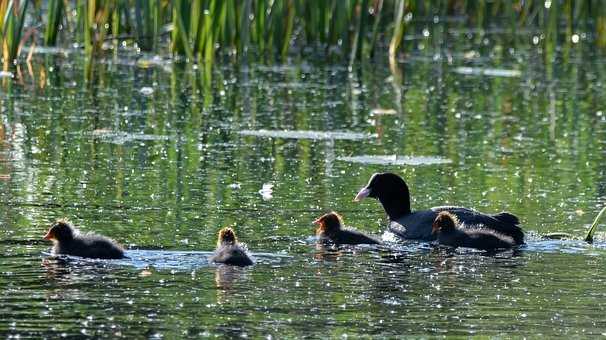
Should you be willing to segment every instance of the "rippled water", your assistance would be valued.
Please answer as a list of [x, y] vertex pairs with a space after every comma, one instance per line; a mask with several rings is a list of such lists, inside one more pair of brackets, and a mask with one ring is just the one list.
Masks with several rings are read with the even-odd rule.
[[[566, 232], [581, 238], [606, 199], [606, 167], [605, 60], [582, 46], [551, 63], [538, 51], [515, 51], [469, 60], [464, 53], [419, 52], [407, 57], [393, 73], [386, 64], [364, 65], [350, 73], [343, 67], [305, 63], [216, 68], [212, 72], [159, 62], [144, 65], [128, 56], [96, 65], [92, 86], [84, 82], [83, 62], [73, 53], [69, 63], [61, 56], [41, 56], [30, 77], [1, 78], [0, 211], [0, 334], [38, 337], [64, 335], [174, 337], [195, 336], [320, 337], [421, 335], [556, 336], [584, 337], [605, 332], [606, 245], [602, 233], [592, 247], [578, 240], [542, 240], [541, 233]], [[411, 186], [413, 209], [455, 203], [488, 212], [507, 210], [519, 215], [530, 236], [525, 248], [491, 256], [471, 251], [450, 251], [415, 242], [398, 242], [386, 233], [386, 246], [325, 248], [315, 245], [311, 220], [330, 209], [340, 211], [349, 225], [381, 236], [387, 222], [378, 202], [352, 203], [356, 192], [375, 171], [393, 171], [403, 176]], [[114, 262], [48, 257], [50, 245], [41, 239], [51, 221], [66, 216], [86, 231], [96, 231], [111, 236], [129, 248], [129, 259]], [[258, 260], [255, 266], [242, 269], [208, 264], [218, 228], [232, 224]]]

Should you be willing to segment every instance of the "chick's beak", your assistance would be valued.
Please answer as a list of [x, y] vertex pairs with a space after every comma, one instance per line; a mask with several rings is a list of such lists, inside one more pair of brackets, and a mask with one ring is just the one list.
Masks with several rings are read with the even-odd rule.
[[365, 187], [366, 188], [361, 189], [355, 197], [354, 200], [354, 202], [358, 202], [369, 196], [371, 192], [371, 189], [369, 189]]
[[320, 219], [317, 219], [313, 221], [313, 224], [317, 225], [321, 225], [322, 223]]
[[50, 231], [48, 231], [46, 235], [45, 234], [44, 239], [48, 240], [52, 240], [54, 238], [54, 234]]

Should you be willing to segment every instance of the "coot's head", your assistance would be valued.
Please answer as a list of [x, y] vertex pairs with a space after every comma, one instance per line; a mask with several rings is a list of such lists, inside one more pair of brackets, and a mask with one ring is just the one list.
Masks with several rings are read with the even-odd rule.
[[439, 232], [447, 232], [454, 231], [458, 222], [459, 224], [457, 217], [449, 212], [443, 211], [438, 214], [432, 225], [432, 234], [435, 234]]
[[66, 220], [59, 220], [53, 223], [47, 233], [44, 237], [44, 239], [51, 240], [55, 240], [60, 242], [63, 241], [69, 241], [73, 239], [75, 234], [74, 227]]
[[325, 232], [330, 234], [338, 231], [341, 229], [342, 221], [342, 217], [335, 212], [330, 212], [320, 217], [313, 222], [314, 224], [318, 225], [316, 232], [319, 233]]
[[407, 201], [409, 198], [409, 193], [408, 188], [404, 180], [398, 175], [391, 173], [374, 173], [371, 177], [367, 185], [358, 192], [354, 199], [357, 202], [362, 200], [367, 197], [375, 198], [380, 200], [383, 198], [400, 198], [405, 197]]
[[233, 229], [228, 227], [225, 227], [220, 230], [218, 234], [217, 247], [219, 247], [225, 245], [235, 245], [237, 242], [237, 238]]

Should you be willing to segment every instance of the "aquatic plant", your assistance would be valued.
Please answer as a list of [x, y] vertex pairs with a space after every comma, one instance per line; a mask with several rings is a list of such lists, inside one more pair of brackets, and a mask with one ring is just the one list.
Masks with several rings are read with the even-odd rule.
[[[12, 61], [16, 58], [26, 13], [33, 18], [43, 17], [43, 42], [47, 45], [80, 43], [90, 58], [102, 57], [105, 41], [112, 41], [115, 49], [124, 44], [133, 45], [144, 51], [168, 52], [177, 57], [184, 57], [190, 62], [212, 63], [218, 56], [244, 60], [250, 56], [268, 62], [294, 56], [316, 54], [351, 64], [361, 60], [387, 56], [393, 64], [402, 49], [414, 49], [418, 44], [404, 44], [405, 35], [421, 34], [422, 39], [432, 39], [434, 28], [474, 27], [479, 33], [474, 36], [480, 42], [484, 32], [496, 24], [509, 28], [513, 33], [523, 27], [537, 32], [532, 40], [518, 43], [537, 44], [544, 48], [546, 58], [552, 58], [558, 46], [578, 43], [580, 39], [589, 40], [600, 46], [606, 47], [606, 11], [599, 0], [577, 1], [515, 1], [495, 0], [491, 1], [437, 0], [251, 0], [233, 1], [211, 0], [49, 0], [45, 6], [39, 4], [28, 11], [28, 1], [0, 0], [0, 7], [3, 59]], [[516, 34], [510, 34], [509, 43], [517, 43]]]
[[606, 206], [602, 208], [602, 209], [598, 214], [595, 219], [590, 228], [585, 238], [585, 241], [589, 243], [593, 243], [594, 238], [594, 234], [597, 229], [598, 222], [599, 222], [602, 216], [606, 211]]
[[19, 51], [19, 47], [22, 39], [22, 34], [26, 12], [29, 4], [29, 0], [20, 1], [18, 0], [2, 0], [0, 3], [0, 17], [2, 20], [0, 30], [0, 39], [4, 69], [8, 69], [9, 65], [16, 59]]
[[58, 34], [62, 18], [61, 16], [63, 13], [63, 0], [49, 0], [47, 10], [47, 20], [44, 37], [44, 41], [45, 45], [50, 46], [56, 44]]
[[[135, 35], [137, 44], [142, 50], [147, 51], [155, 50], [160, 36], [162, 24], [162, 20], [167, 4], [165, 0], [163, 5], [160, 0], [135, 0]], [[112, 14], [112, 35], [119, 38], [122, 24], [127, 22], [128, 14], [128, 8], [123, 1], [119, 6]], [[120, 20], [124, 17], [123, 21]]]

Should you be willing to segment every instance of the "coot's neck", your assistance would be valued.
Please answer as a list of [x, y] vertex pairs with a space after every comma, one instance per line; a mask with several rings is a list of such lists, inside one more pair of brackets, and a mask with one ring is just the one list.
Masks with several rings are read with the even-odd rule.
[[410, 204], [409, 192], [407, 188], [403, 188], [396, 193], [393, 192], [387, 195], [384, 195], [378, 198], [384, 208], [385, 211], [391, 220], [395, 220], [403, 216], [407, 215], [411, 213]]

